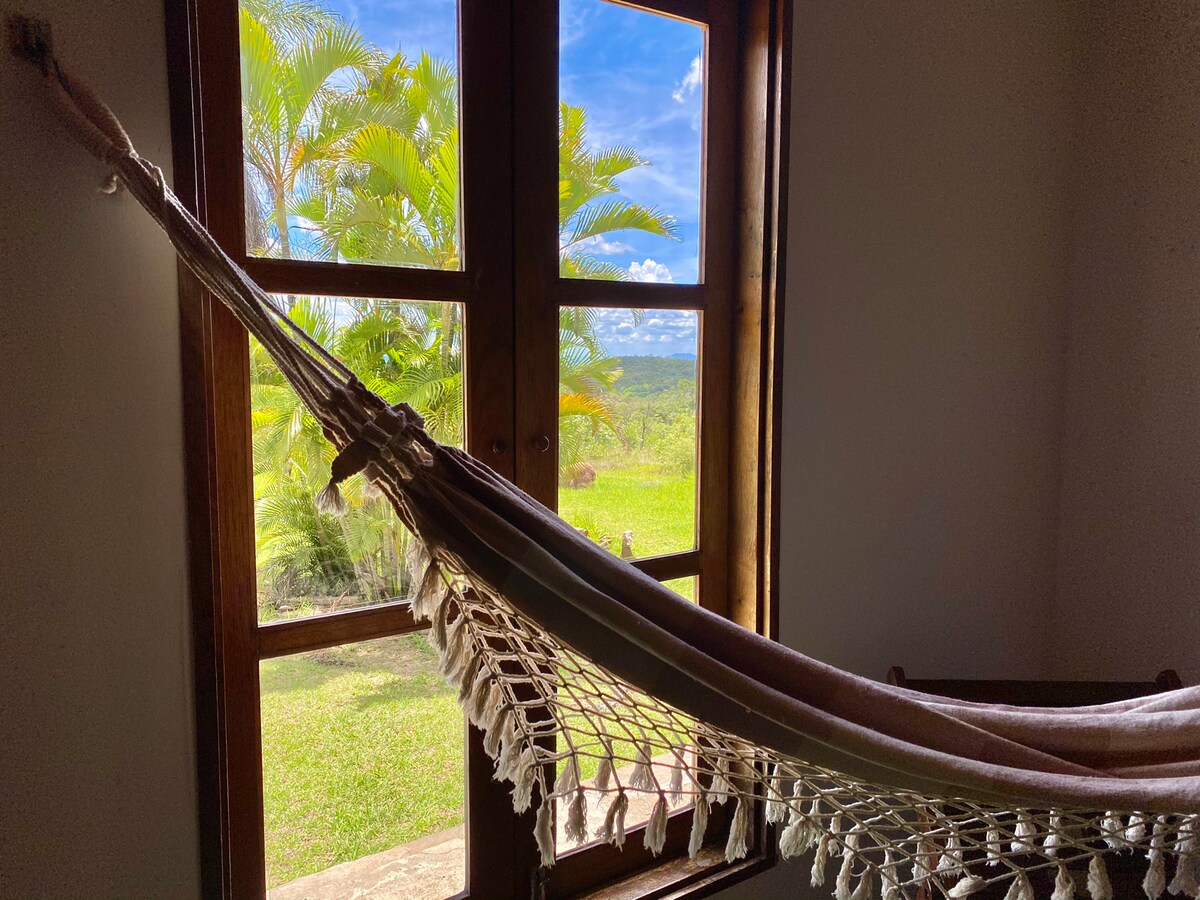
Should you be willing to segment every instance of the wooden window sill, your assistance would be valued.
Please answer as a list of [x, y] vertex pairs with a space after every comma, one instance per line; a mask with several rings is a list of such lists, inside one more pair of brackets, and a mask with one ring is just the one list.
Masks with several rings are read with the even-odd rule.
[[775, 860], [767, 856], [759, 855], [731, 864], [726, 862], [723, 847], [704, 848], [695, 860], [685, 857], [672, 859], [600, 888], [578, 895], [581, 900], [670, 900], [706, 897], [769, 869]]

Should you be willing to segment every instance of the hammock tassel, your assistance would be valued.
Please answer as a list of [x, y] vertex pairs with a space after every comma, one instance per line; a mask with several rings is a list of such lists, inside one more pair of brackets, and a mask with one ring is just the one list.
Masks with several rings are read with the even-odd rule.
[[1034, 846], [1029, 840], [1035, 833], [1035, 829], [1028, 813], [1023, 811], [1019, 815], [1014, 834], [1017, 839], [1011, 843], [1011, 849], [1013, 853], [1025, 853], [1034, 852]]
[[780, 854], [785, 860], [802, 855], [810, 850], [818, 840], [817, 829], [810, 824], [806, 819], [799, 817], [794, 820], [783, 831], [780, 837], [779, 848]]
[[580, 782], [578, 760], [572, 755], [568, 759], [557, 779], [554, 788], [554, 793], [560, 795], [568, 795], [578, 787]]
[[748, 851], [747, 841], [749, 828], [749, 810], [748, 805], [743, 799], [739, 797], [736, 807], [725, 852], [726, 862], [731, 863], [746, 856]]
[[1117, 849], [1124, 846], [1123, 834], [1124, 830], [1120, 820], [1112, 811], [1108, 811], [1104, 815], [1100, 826], [1105, 844], [1111, 849]]
[[1127, 842], [1131, 844], [1136, 844], [1144, 840], [1146, 833], [1145, 818], [1139, 813], [1134, 813], [1129, 818], [1127, 827], [1124, 833], [1124, 837]]
[[989, 827], [986, 834], [986, 848], [987, 866], [998, 866], [1000, 862], [1000, 849], [1002, 841], [1000, 831], [994, 820], [989, 820]]
[[568, 813], [564, 828], [565, 835], [568, 840], [575, 843], [583, 843], [587, 837], [587, 802], [586, 791], [581, 787], [577, 787], [568, 808]]
[[961, 840], [957, 829], [952, 829], [947, 839], [945, 847], [936, 867], [936, 872], [941, 875], [952, 875], [963, 871]]
[[1183, 895], [1194, 899], [1200, 891], [1200, 880], [1197, 876], [1197, 861], [1195, 857], [1190, 855], [1180, 855], [1177, 859], [1175, 874], [1168, 887], [1168, 892], [1173, 895]]
[[447, 633], [449, 622], [450, 603], [447, 598], [442, 598], [437, 607], [433, 610], [431, 618], [431, 626], [429, 630], [429, 641], [438, 652], [440, 657], [444, 657], [447, 647]]
[[1004, 898], [1004, 900], [1036, 900], [1032, 886], [1024, 872], [1018, 872]]
[[466, 704], [466, 709], [468, 717], [472, 723], [482, 730], [487, 731], [494, 721], [500, 705], [499, 693], [491, 674], [487, 669], [483, 669], [477, 676], [475, 681], [471, 688], [470, 696]]
[[495, 766], [495, 780], [500, 781], [506, 780], [516, 782], [516, 768], [521, 749], [521, 745], [510, 728], [509, 733], [500, 736], [500, 747]]
[[1161, 850], [1151, 850], [1149, 854], [1150, 864], [1142, 885], [1144, 893], [1149, 900], [1160, 900], [1166, 888], [1165, 867], [1165, 860]]
[[1145, 893], [1149, 900], [1158, 900], [1166, 890], [1165, 861], [1163, 850], [1166, 826], [1165, 819], [1161, 817], [1154, 822], [1150, 850], [1148, 854], [1149, 867], [1142, 886]]
[[981, 877], [972, 875], [964, 875], [949, 891], [947, 895], [950, 898], [962, 898], [967, 897], [978, 892], [986, 887], [987, 881]]
[[689, 857], [695, 860], [703, 845], [704, 837], [707, 826], [708, 812], [708, 800], [702, 791], [694, 801], [692, 827], [689, 840]]
[[885, 848], [883, 865], [881, 875], [883, 884], [881, 900], [904, 900], [904, 896], [897, 882], [898, 873], [891, 848]]
[[512, 714], [511, 708], [506, 704], [499, 704], [488, 711], [487, 717], [489, 721], [484, 723], [484, 749], [486, 754], [496, 762], [496, 779], [499, 780], [500, 774], [500, 768], [499, 757], [502, 752], [502, 738], [509, 725]]
[[854, 852], [848, 848], [842, 853], [842, 862], [835, 880], [834, 900], [852, 900], [850, 884], [853, 872]]
[[341, 517], [347, 515], [348, 507], [337, 483], [331, 479], [318, 493], [315, 499], [317, 508], [321, 513]]
[[552, 825], [551, 802], [548, 797], [540, 805], [537, 814], [535, 828], [535, 837], [540, 853], [542, 866], [549, 867], [553, 865], [555, 860], [554, 838]]
[[604, 755], [600, 758], [594, 780], [595, 788], [599, 791], [606, 791], [614, 775], [613, 747], [610, 739], [604, 736], [601, 740], [604, 750]]
[[1200, 843], [1200, 837], [1197, 833], [1197, 827], [1200, 822], [1200, 816], [1192, 815], [1184, 818], [1179, 827], [1174, 848], [1176, 853], [1190, 855], [1194, 855]]
[[1059, 863], [1055, 883], [1054, 890], [1051, 896], [1051, 900], [1073, 900], [1075, 893], [1075, 885], [1064, 864]]
[[818, 842], [811, 873], [811, 885], [815, 888], [823, 886], [825, 882], [825, 870], [829, 856], [830, 835], [826, 833], [822, 833]]
[[527, 747], [519, 756], [516, 766], [516, 775], [511, 779], [514, 784], [512, 793], [514, 810], [519, 813], [526, 811], [531, 806], [534, 783], [538, 765], [532, 750]]
[[662, 851], [666, 838], [667, 814], [667, 803], [665, 795], [660, 793], [654, 807], [644, 834], [644, 847], [656, 856]]
[[712, 801], [720, 805], [725, 803], [732, 794], [733, 787], [728, 777], [730, 766], [729, 759], [722, 755], [717, 757], [713, 765], [713, 774], [712, 783], [709, 791]]
[[1063, 841], [1060, 829], [1062, 828], [1062, 815], [1055, 810], [1051, 810], [1050, 823], [1050, 830], [1043, 842], [1043, 849], [1047, 856], [1052, 857], [1056, 857], [1058, 853], [1058, 848], [1062, 845]]
[[683, 788], [684, 765], [681, 759], [678, 765], [674, 765], [672, 768], [668, 791], [671, 804], [678, 803], [682, 797]]
[[1196, 855], [1198, 841], [1196, 816], [1188, 816], [1180, 827], [1175, 849], [1177, 855], [1176, 872], [1168, 887], [1169, 894], [1181, 895], [1195, 898], [1200, 891], [1200, 874], [1198, 870], [1200, 863]]
[[779, 771], [779, 766], [775, 765], [773, 769], [773, 773], [768, 786], [768, 799], [766, 803], [765, 818], [768, 823], [777, 824], [785, 821], [788, 814], [788, 806], [784, 798], [782, 789], [783, 779]]
[[918, 884], [922, 884], [932, 876], [933, 872], [931, 866], [933, 861], [938, 859], [939, 854], [936, 846], [927, 840], [918, 840], [912, 859], [912, 881]]
[[1106, 865], [1101, 855], [1094, 855], [1089, 864], [1087, 882], [1087, 887], [1091, 900], [1114, 900], [1112, 887], [1108, 875]]
[[619, 789], [617, 795], [611, 803], [606, 813], [605, 819], [597, 835], [600, 840], [622, 849], [625, 839], [625, 819], [628, 806], [628, 797], [623, 789]]
[[873, 886], [872, 869], [866, 868], [860, 878], [858, 884], [849, 900], [871, 900], [873, 892]]
[[650, 751], [648, 743], [643, 733], [643, 740], [636, 742], [636, 760], [628, 784], [633, 788], [640, 791], [651, 791], [656, 787], [652, 772]]
[[414, 579], [415, 588], [410, 597], [414, 618], [427, 621], [431, 619], [441, 602], [444, 602], [445, 586], [440, 567], [436, 560], [431, 560], [424, 566], [423, 571], [417, 568], [413, 571], [422, 571], [419, 581]]
[[460, 707], [466, 707], [471, 705], [476, 694], [480, 688], [480, 683], [478, 679], [479, 673], [482, 666], [482, 655], [478, 653], [470, 653], [467, 657], [466, 663], [457, 677], [457, 684], [458, 690], [457, 699]]
[[442, 653], [439, 668], [440, 673], [452, 684], [457, 684], [467, 663], [469, 658], [477, 654], [470, 654], [466, 636], [467, 615], [461, 613], [448, 625], [445, 637], [445, 648]]

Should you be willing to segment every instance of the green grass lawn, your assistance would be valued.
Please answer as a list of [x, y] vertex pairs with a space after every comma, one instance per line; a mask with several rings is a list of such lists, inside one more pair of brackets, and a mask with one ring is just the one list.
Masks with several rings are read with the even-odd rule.
[[[464, 792], [463, 721], [454, 693], [436, 672], [436, 656], [422, 635], [409, 635], [264, 661], [261, 670], [264, 795], [268, 884], [273, 886], [452, 827], [462, 821]], [[665, 475], [650, 465], [618, 469], [601, 468], [592, 487], [560, 490], [560, 506], [565, 519], [598, 535], [611, 535], [614, 550], [619, 549], [621, 532], [632, 529], [637, 557], [687, 550], [694, 546], [695, 476]], [[695, 583], [689, 577], [668, 584], [692, 600]], [[620, 741], [616, 753], [629, 758], [633, 749]], [[594, 776], [593, 762], [582, 775]]]
[[264, 799], [268, 884], [273, 886], [449, 828], [463, 821], [463, 719], [454, 693], [436, 672], [436, 656], [422, 635], [409, 635], [264, 661], [261, 668]]
[[695, 476], [665, 474], [655, 466], [637, 466], [626, 468], [598, 468], [595, 482], [587, 488], [559, 488], [559, 514], [571, 524], [588, 529], [590, 536], [612, 538], [611, 549], [619, 550], [622, 531], [633, 530], [635, 556], [642, 557], [691, 550], [695, 542]]
[[[592, 538], [609, 538], [611, 551], [619, 552], [622, 532], [633, 530], [633, 550], [636, 558], [691, 550], [695, 545], [696, 490], [694, 473], [679, 475], [664, 473], [659, 467], [644, 465], [619, 469], [599, 467], [595, 481], [590, 487], [574, 489], [564, 487], [559, 489], [559, 514], [573, 526], [586, 528]], [[695, 600], [694, 580], [686, 577], [666, 584], [690, 600]]]

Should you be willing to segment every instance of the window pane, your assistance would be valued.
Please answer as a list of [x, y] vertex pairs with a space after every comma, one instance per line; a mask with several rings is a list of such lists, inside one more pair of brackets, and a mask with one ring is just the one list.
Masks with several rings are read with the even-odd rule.
[[697, 355], [699, 315], [696, 311], [563, 307], [560, 327], [559, 512], [568, 522], [624, 558], [640, 558], [689, 550], [695, 546], [696, 504]]
[[384, 264], [440, 269], [461, 269], [456, 3], [438, 0], [240, 0], [240, 15], [247, 252], [254, 256]]
[[684, 598], [694, 603], [698, 601], [698, 588], [699, 576], [689, 576], [661, 582], [667, 587]]
[[700, 282], [701, 184], [705, 68], [704, 27], [602, 0], [562, 0], [560, 21], [560, 266], [563, 277], [686, 283]]
[[353, 897], [446, 898], [462, 890], [465, 882], [464, 805], [464, 722], [454, 694], [437, 672], [437, 655], [421, 633], [381, 639], [264, 661], [260, 665], [266, 864], [270, 900], [318, 900]]
[[[320, 513], [315, 497], [328, 481], [334, 449], [262, 347], [251, 339], [251, 397], [259, 622], [297, 617], [386, 602], [407, 596], [409, 577], [406, 560], [410, 538], [386, 500], [360, 473], [340, 485], [349, 510], [343, 517]], [[462, 349], [462, 311], [459, 304], [318, 297], [276, 297], [276, 302], [390, 403], [407, 401], [425, 417], [427, 426], [438, 440], [461, 445], [463, 432]]]

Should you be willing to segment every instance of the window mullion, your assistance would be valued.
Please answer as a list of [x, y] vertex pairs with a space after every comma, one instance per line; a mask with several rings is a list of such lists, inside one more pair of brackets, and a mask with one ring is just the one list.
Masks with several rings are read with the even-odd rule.
[[516, 364], [518, 392], [516, 442], [516, 481], [528, 492], [551, 508], [557, 507], [559, 286], [558, 181], [558, 67], [559, 37], [558, 0], [519, 0], [514, 6], [514, 77], [513, 110], [514, 132], [522, 140], [514, 158], [514, 215], [516, 294]]
[[[468, 286], [464, 339], [465, 367], [466, 443], [467, 450], [507, 478], [516, 478], [514, 308], [514, 130], [511, 114], [513, 85], [512, 2], [497, 0], [459, 0], [464, 278]], [[530, 894], [530, 873], [537, 861], [533, 813], [518, 815], [513, 810], [508, 786], [493, 779], [493, 763], [483, 749], [482, 734], [472, 726], [467, 726], [467, 895], [474, 900], [498, 900]]]
[[405, 268], [357, 263], [350, 265], [342, 263], [256, 257], [250, 257], [243, 260], [244, 268], [260, 287], [269, 293], [288, 294], [317, 294], [330, 296], [363, 297], [417, 301], [451, 301], [469, 304], [472, 296], [469, 275], [463, 271]]

